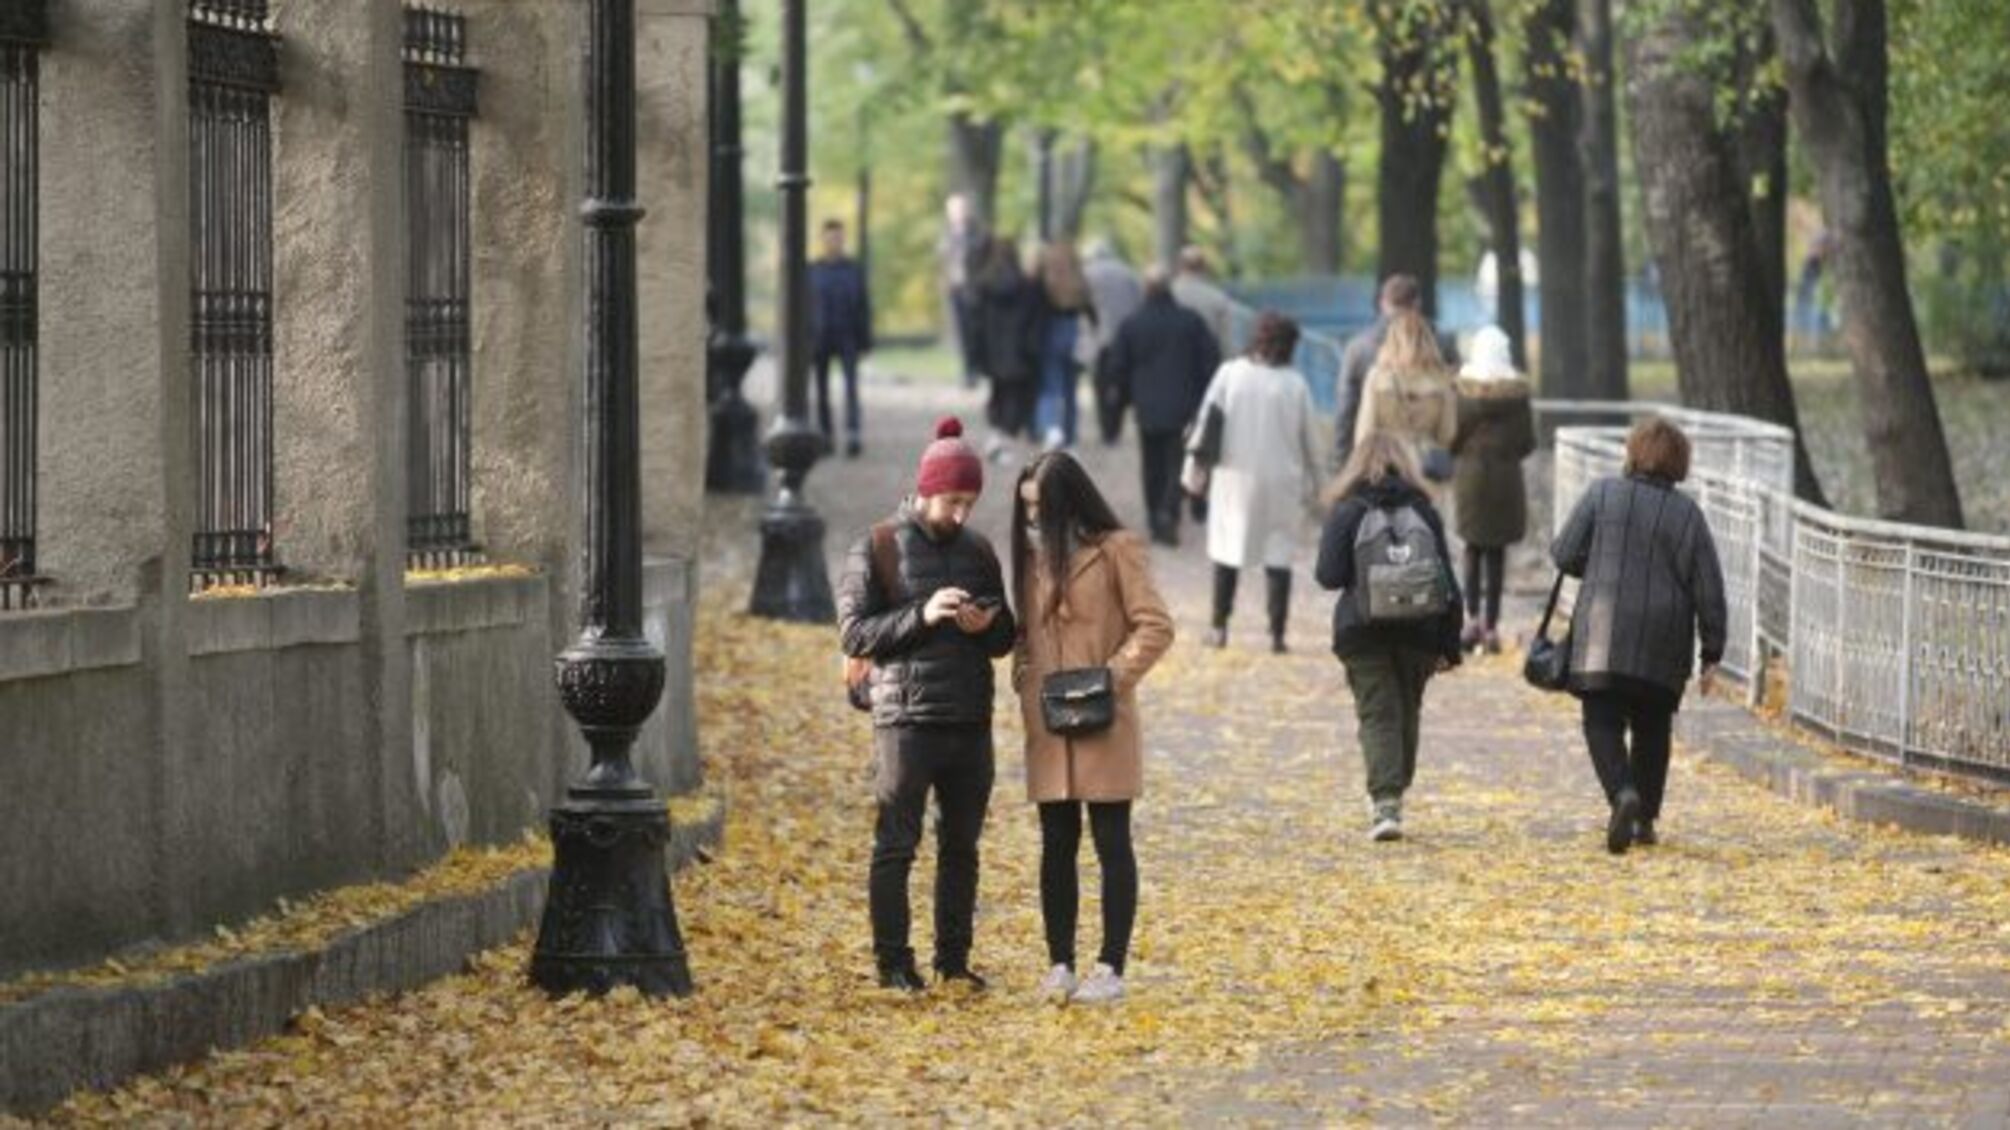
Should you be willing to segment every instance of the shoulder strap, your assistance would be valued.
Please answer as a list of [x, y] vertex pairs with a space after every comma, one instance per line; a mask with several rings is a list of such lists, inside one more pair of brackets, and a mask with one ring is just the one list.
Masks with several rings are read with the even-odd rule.
[[870, 532], [870, 554], [872, 570], [883, 594], [889, 604], [895, 603], [901, 600], [895, 525], [891, 522], [883, 521], [872, 525]]
[[1541, 621], [1536, 634], [1537, 638], [1546, 639], [1551, 621], [1560, 597], [1560, 592], [1565, 576], [1563, 572], [1559, 570], [1550, 591]]

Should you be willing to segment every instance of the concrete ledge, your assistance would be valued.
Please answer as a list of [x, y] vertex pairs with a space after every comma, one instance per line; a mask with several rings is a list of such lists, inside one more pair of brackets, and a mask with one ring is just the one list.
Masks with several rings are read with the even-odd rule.
[[549, 578], [539, 575], [523, 577], [492, 577], [450, 581], [409, 583], [406, 588], [407, 636], [454, 633], [535, 623], [543, 630], [549, 589]]
[[343, 644], [360, 642], [360, 596], [353, 590], [277, 590], [248, 596], [190, 600], [186, 621], [188, 655], [197, 656], [280, 649], [315, 644]]
[[2010, 810], [1906, 783], [1894, 773], [1842, 765], [1781, 738], [1743, 708], [1724, 701], [1692, 698], [1677, 715], [1677, 735], [1686, 745], [1779, 794], [1800, 803], [1827, 808], [1856, 821], [1893, 826], [1924, 835], [1951, 835], [2010, 847]]
[[79, 671], [139, 664], [141, 651], [138, 610], [133, 607], [101, 609], [85, 608], [15, 613], [0, 617], [0, 682], [54, 676]]
[[[109, 989], [59, 988], [0, 1008], [0, 1112], [26, 1114], [48, 1109], [79, 1088], [108, 1089], [133, 1076], [201, 1057], [211, 1051], [239, 1047], [283, 1031], [294, 1016], [310, 1006], [333, 1007], [359, 1002], [374, 993], [407, 991], [463, 970], [470, 955], [508, 943], [539, 919], [550, 872], [534, 868], [481, 893], [426, 903], [395, 917], [335, 937], [322, 949], [249, 958], [151, 985]], [[725, 810], [720, 806], [706, 820], [675, 825], [667, 856], [678, 869], [721, 841]]]

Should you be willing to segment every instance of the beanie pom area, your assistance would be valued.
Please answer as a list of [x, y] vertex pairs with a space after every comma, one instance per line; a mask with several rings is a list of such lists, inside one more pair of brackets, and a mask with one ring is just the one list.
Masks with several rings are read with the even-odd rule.
[[947, 439], [959, 437], [963, 434], [963, 427], [958, 417], [952, 415], [941, 418], [938, 422], [935, 429], [935, 438], [940, 439]]

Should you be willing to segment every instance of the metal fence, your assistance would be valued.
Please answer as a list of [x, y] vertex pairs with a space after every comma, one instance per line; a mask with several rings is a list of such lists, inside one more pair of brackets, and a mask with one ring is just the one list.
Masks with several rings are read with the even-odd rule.
[[1553, 520], [1559, 527], [1588, 483], [1622, 468], [1625, 425], [1565, 421], [1659, 414], [1680, 423], [1696, 442], [1689, 490], [1708, 518], [1724, 568], [1731, 629], [1722, 669], [1746, 683], [1756, 701], [1770, 666], [1783, 665], [1791, 719], [1847, 749], [1893, 761], [2010, 783], [2010, 539], [1848, 517], [1796, 500], [1792, 494], [1792, 436], [1786, 429], [1746, 418], [1646, 404], [1537, 402], [1546, 423], [1554, 424]]
[[466, 22], [459, 14], [410, 6], [404, 10], [404, 58], [406, 122], [405, 169], [409, 262], [407, 327], [408, 423], [408, 557], [416, 567], [461, 565], [480, 556], [471, 532], [471, 322], [471, 211], [470, 122], [476, 111], [476, 72], [465, 65]]
[[[1723, 565], [1729, 614], [1728, 641], [1722, 667], [1758, 701], [1770, 672], [1785, 675], [1791, 720], [1847, 749], [1886, 760], [2010, 783], [2010, 539], [1843, 516], [1797, 500], [1793, 494], [1793, 435], [1788, 428], [1746, 417], [1643, 402], [1537, 400], [1542, 434], [1552, 435], [1551, 522], [1558, 529], [1588, 484], [1623, 468], [1625, 435], [1635, 420], [1652, 413], [1677, 422], [1693, 440], [1692, 472], [1683, 488], [1698, 501], [1708, 521]], [[1331, 408], [1342, 343], [1336, 336], [1310, 328], [1302, 334], [1295, 361], [1323, 408]], [[1256, 313], [1238, 302], [1231, 311], [1228, 353], [1244, 350]]]
[[33, 606], [36, 586], [37, 435], [38, 91], [38, 52], [46, 37], [46, 21], [41, 2], [14, 5], [0, 17], [0, 268], [0, 611]]
[[278, 90], [277, 43], [269, 28], [266, 0], [191, 0], [188, 24], [192, 322], [191, 347], [195, 373], [198, 478], [192, 583], [198, 589], [220, 584], [262, 583], [276, 571], [273, 542], [273, 354], [272, 249], [273, 193], [270, 99]]

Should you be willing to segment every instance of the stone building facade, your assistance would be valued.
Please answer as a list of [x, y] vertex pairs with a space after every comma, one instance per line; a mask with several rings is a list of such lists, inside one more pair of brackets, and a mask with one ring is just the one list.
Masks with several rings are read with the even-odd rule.
[[[0, 28], [32, 49], [34, 151], [10, 150], [9, 174], [33, 165], [33, 436], [9, 399], [8, 449], [31, 448], [34, 578], [0, 576], [13, 606], [0, 611], [0, 975], [88, 961], [135, 943], [188, 936], [321, 887], [406, 873], [462, 843], [510, 841], [536, 825], [586, 756], [553, 691], [552, 657], [576, 633], [583, 299], [581, 226], [585, 0], [457, 0], [461, 57], [436, 65], [475, 71], [464, 182], [418, 185], [409, 174], [412, 84], [426, 81], [400, 0], [9, 0], [44, 17], [39, 27]], [[690, 658], [703, 459], [705, 52], [710, 0], [638, 0], [641, 333], [648, 630], [670, 657], [671, 684], [638, 750], [638, 764], [664, 790], [697, 786]], [[466, 545], [448, 558], [504, 567], [442, 575], [413, 570], [414, 429], [442, 426], [415, 408], [414, 244], [440, 235], [407, 223], [414, 191], [462, 193], [467, 215], [459, 328], [446, 335], [462, 364], [452, 444], [464, 478]], [[242, 177], [245, 149], [218, 165], [214, 139], [193, 128], [217, 30], [264, 37], [275, 65], [262, 128], [267, 187], [212, 215], [215, 176]], [[270, 260], [259, 327], [194, 328], [217, 223], [268, 227]], [[237, 477], [245, 463], [262, 507], [255, 547], [278, 570], [200, 570], [214, 467]], [[252, 402], [222, 396], [204, 333], [259, 338], [270, 359]], [[270, 426], [230, 417], [258, 442], [219, 454], [216, 413], [261, 403]]]

